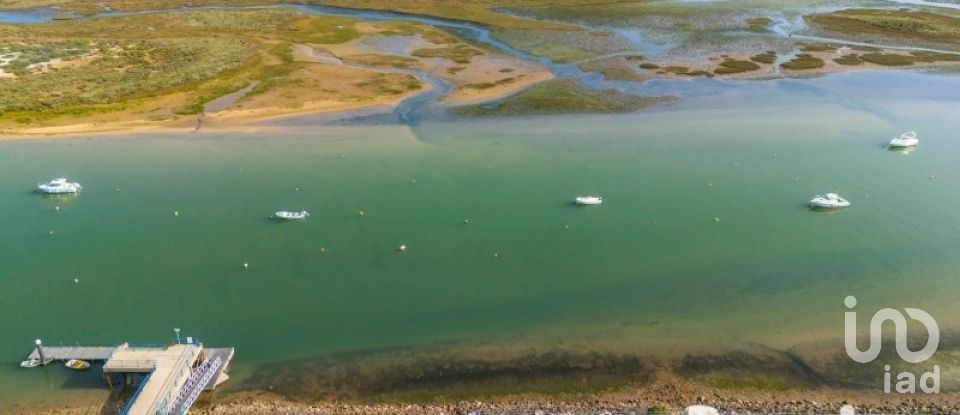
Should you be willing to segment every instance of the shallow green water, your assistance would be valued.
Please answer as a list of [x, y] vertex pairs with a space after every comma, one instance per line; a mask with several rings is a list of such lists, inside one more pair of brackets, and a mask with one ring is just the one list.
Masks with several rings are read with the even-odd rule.
[[[931, 311], [945, 329], [953, 328], [960, 241], [960, 139], [954, 134], [958, 102], [940, 97], [913, 100], [840, 97], [809, 92], [809, 83], [778, 85], [798, 101], [722, 110], [679, 109], [638, 115], [497, 120], [426, 124], [412, 131], [404, 127], [324, 127], [276, 136], [211, 135], [103, 138], [0, 143], [0, 285], [0, 402], [14, 405], [99, 389], [96, 373], [75, 377], [56, 367], [45, 372], [15, 368], [37, 337], [49, 344], [161, 343], [171, 340], [174, 326], [212, 346], [236, 346], [235, 371], [242, 375], [258, 364], [330, 353], [473, 339], [549, 349], [563, 336], [597, 349], [625, 349], [664, 354], [754, 342], [782, 348], [809, 341], [840, 348], [844, 295], [855, 294], [864, 308], [916, 306]], [[45, 198], [31, 192], [36, 182], [62, 175], [78, 180], [85, 188], [77, 198]], [[854, 202], [853, 209], [833, 214], [808, 212], [804, 202], [816, 193], [837, 190]], [[924, 145], [908, 156], [881, 148], [889, 136], [911, 128], [919, 128]], [[275, 209], [309, 209], [313, 217], [302, 223], [277, 223], [266, 218]], [[607, 202], [600, 208], [575, 208], [568, 202], [581, 194], [602, 194]], [[934, 91], [949, 78], [924, 75], [911, 81]], [[884, 78], [895, 92], [903, 77]], [[867, 80], [852, 78], [836, 82], [858, 86]]]

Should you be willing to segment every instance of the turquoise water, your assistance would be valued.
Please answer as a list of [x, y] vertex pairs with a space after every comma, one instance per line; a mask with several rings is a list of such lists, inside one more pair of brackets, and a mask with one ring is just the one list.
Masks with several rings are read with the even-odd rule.
[[[1, 142], [0, 147], [0, 263], [0, 403], [22, 404], [102, 390], [95, 371], [75, 376], [59, 368], [26, 371], [15, 367], [39, 337], [49, 344], [166, 343], [176, 327], [212, 346], [236, 346], [235, 372], [241, 378], [263, 363], [342, 352], [479, 340], [504, 347], [554, 348], [559, 338], [583, 350], [631, 350], [664, 355], [757, 343], [779, 348], [813, 342], [834, 349], [842, 333], [842, 298], [856, 294], [863, 309], [912, 306], [930, 311], [946, 331], [954, 327], [960, 220], [960, 144], [956, 132], [958, 79], [946, 76], [915, 73], [870, 73], [813, 80], [758, 83], [661, 111], [629, 115], [434, 122], [413, 129], [399, 126], [318, 127], [268, 135], [170, 135]], [[36, 183], [63, 174], [85, 185], [79, 197], [47, 198], [31, 192]], [[812, 195], [837, 190], [853, 202], [853, 208], [832, 214], [810, 212], [804, 205]], [[910, 155], [883, 149], [889, 137], [908, 129], [919, 129], [923, 145]], [[277, 209], [312, 211], [303, 223], [278, 223], [266, 218]], [[603, 207], [578, 209], [569, 202], [583, 193], [604, 195]]]

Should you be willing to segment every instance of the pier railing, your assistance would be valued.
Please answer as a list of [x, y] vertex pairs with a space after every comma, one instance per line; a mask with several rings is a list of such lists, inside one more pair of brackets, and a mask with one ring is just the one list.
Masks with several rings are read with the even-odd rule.
[[131, 395], [122, 409], [119, 414], [122, 415], [127, 415], [130, 409], [142, 391], [144, 387], [148, 381], [152, 373], [149, 373], [141, 379], [136, 389]]
[[171, 372], [171, 376], [169, 377], [167, 383], [161, 388], [162, 392], [158, 395], [161, 397], [157, 400], [152, 412], [158, 415], [167, 415], [177, 396], [181, 385], [181, 379], [185, 382], [189, 378], [189, 374], [183, 376], [191, 370], [193, 359], [184, 359], [175, 370]]
[[122, 369], [128, 369], [132, 371], [137, 371], [152, 372], [156, 367], [156, 362], [153, 360], [147, 360], [110, 360], [109, 364], [112, 371], [122, 371]]
[[185, 415], [215, 374], [218, 374], [222, 363], [223, 363], [219, 355], [212, 360], [208, 360], [195, 369], [191, 376], [185, 384], [177, 398], [170, 409], [169, 415]]

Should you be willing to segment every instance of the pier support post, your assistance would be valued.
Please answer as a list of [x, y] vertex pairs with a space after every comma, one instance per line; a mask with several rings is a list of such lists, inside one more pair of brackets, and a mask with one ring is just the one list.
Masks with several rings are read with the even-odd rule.
[[36, 347], [41, 364], [45, 366], [47, 365], [47, 360], [45, 357], [42, 346], [42, 342], [40, 338], [35, 340]]

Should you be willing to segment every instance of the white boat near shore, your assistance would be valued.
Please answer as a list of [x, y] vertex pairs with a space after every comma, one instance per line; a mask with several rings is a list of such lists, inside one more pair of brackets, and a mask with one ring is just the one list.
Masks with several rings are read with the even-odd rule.
[[889, 148], [903, 148], [914, 147], [919, 144], [919, 140], [916, 131], [908, 131], [893, 139], [889, 143]]
[[574, 203], [577, 205], [585, 206], [600, 205], [603, 203], [603, 198], [596, 196], [580, 196], [575, 198]]
[[47, 194], [67, 194], [79, 192], [83, 187], [77, 182], [70, 182], [65, 178], [58, 178], [45, 183], [40, 184], [36, 187], [38, 191]]
[[297, 220], [302, 220], [310, 215], [308, 211], [302, 210], [300, 211], [281, 211], [275, 212], [274, 217], [281, 220], [286, 220], [290, 221]]

